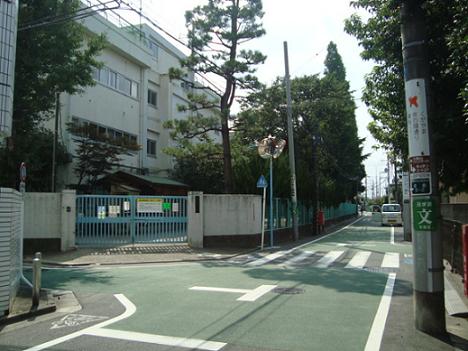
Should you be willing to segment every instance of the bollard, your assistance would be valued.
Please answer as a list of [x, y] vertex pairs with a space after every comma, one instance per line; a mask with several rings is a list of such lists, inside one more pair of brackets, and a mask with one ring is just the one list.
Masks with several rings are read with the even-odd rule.
[[464, 293], [468, 298], [468, 225], [463, 225], [462, 228], [462, 241], [463, 263], [463, 268], [464, 274], [463, 278], [464, 288]]
[[36, 308], [39, 304], [41, 285], [41, 259], [37, 257], [36, 256], [33, 260], [33, 266], [32, 264], [33, 272], [33, 277], [32, 298], [32, 305]]

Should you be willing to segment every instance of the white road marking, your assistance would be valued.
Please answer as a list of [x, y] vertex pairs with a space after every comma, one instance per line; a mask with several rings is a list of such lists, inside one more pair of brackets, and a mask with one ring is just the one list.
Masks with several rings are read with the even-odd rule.
[[391, 229], [391, 233], [390, 242], [393, 246], [395, 243], [394, 237], [395, 231], [395, 229], [392, 225]]
[[305, 251], [300, 254], [291, 258], [283, 263], [284, 266], [292, 265], [304, 260], [315, 253], [315, 251]]
[[381, 264], [381, 267], [386, 268], [399, 268], [399, 253], [389, 252], [390, 253], [386, 253]]
[[371, 254], [371, 252], [367, 251], [358, 251], [348, 263], [345, 267], [345, 268], [352, 269], [362, 269], [367, 262]]
[[237, 299], [239, 301], [247, 301], [252, 302], [274, 289], [277, 285], [261, 285], [261, 286], [253, 290], [242, 296]]
[[52, 322], [52, 325], [50, 329], [57, 329], [67, 327], [73, 327], [93, 322], [101, 321], [108, 318], [103, 316], [86, 315], [80, 314], [68, 314], [59, 320]]
[[246, 301], [251, 302], [255, 301], [259, 298], [275, 288], [277, 285], [262, 285], [254, 289], [234, 289], [228, 288], [206, 287], [196, 286], [189, 288], [189, 290], [204, 291], [217, 292], [236, 293], [243, 295], [236, 300], [239, 301]]
[[345, 252], [343, 251], [330, 251], [318, 261], [315, 267], [318, 268], [326, 268], [329, 266]]
[[264, 257], [249, 263], [248, 262], [248, 266], [259, 266], [265, 264], [274, 260], [285, 255], [286, 254], [290, 252], [290, 250], [288, 251], [281, 251], [275, 252]]
[[377, 312], [375, 316], [367, 342], [364, 351], [378, 351], [380, 347], [389, 310], [395, 281], [396, 277], [396, 273], [390, 273], [388, 277], [384, 292], [381, 299]]
[[245, 289], [237, 289], [225, 288], [207, 287], [196, 286], [189, 288], [189, 290], [204, 291], [221, 292], [234, 293], [238, 293], [245, 294], [250, 292], [253, 290]]
[[115, 297], [124, 305], [125, 309], [124, 313], [116, 317], [87, 328], [81, 330], [64, 336], [44, 343], [30, 348], [24, 351], [38, 351], [43, 350], [75, 338], [83, 335], [90, 331], [109, 325], [129, 317], [136, 312], [136, 308], [133, 303], [129, 300], [122, 294], [116, 294]]
[[198, 339], [194, 339], [174, 337], [150, 334], [109, 329], [96, 329], [86, 334], [89, 335], [124, 340], [133, 341], [156, 344], [175, 347], [182, 347], [192, 349], [215, 351], [219, 350], [224, 347], [227, 343], [210, 341]]

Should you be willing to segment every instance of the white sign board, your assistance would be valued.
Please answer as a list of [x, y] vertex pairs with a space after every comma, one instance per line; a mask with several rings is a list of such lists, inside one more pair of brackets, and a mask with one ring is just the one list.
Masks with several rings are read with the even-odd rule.
[[420, 156], [426, 156], [430, 155], [427, 107], [425, 88], [425, 83], [424, 79], [413, 79], [405, 82], [406, 107], [409, 145], [409, 157]]
[[140, 213], [162, 213], [163, 211], [163, 199], [145, 198], [138, 198], [137, 201], [137, 212]]
[[409, 173], [407, 172], [403, 172], [402, 179], [403, 196], [403, 200], [409, 200], [410, 198], [410, 180]]

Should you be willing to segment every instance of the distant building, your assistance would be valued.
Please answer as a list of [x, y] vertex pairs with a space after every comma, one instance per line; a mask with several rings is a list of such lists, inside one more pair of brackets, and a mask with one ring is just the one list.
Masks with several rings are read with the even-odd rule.
[[[61, 94], [61, 107], [60, 130], [61, 140], [71, 154], [75, 154], [76, 146], [71, 135], [67, 131], [67, 123], [86, 124], [99, 133], [105, 133], [115, 139], [124, 138], [135, 141], [142, 146], [141, 150], [133, 156], [124, 156], [122, 162], [115, 168], [130, 174], [166, 177], [174, 165], [171, 157], [163, 153], [162, 149], [170, 144], [169, 132], [162, 127], [165, 120], [187, 118], [190, 112], [178, 112], [178, 105], [186, 105], [188, 89], [181, 81], [169, 79], [168, 72], [170, 68], [180, 66], [179, 59], [185, 57], [182, 52], [147, 25], [119, 27], [101, 15], [94, 15], [83, 20], [83, 24], [90, 33], [106, 35], [108, 44], [98, 59], [105, 64], [102, 68], [94, 71], [95, 86], [86, 88], [83, 93], [75, 95]], [[77, 179], [73, 172], [74, 162], [59, 170], [57, 189], [76, 183]], [[186, 79], [193, 81], [193, 74]]]

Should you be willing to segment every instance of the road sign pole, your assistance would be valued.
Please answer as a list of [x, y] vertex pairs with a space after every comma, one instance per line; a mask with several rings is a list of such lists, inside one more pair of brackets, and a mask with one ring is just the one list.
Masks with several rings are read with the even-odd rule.
[[261, 247], [262, 251], [264, 247], [264, 239], [265, 225], [265, 221], [266, 203], [266, 187], [263, 187], [263, 209], [262, 213], [261, 236]]
[[424, 15], [421, 6], [422, 1], [404, 0], [400, 11], [404, 70], [405, 78], [405, 91], [409, 146], [410, 180], [413, 233], [414, 279], [413, 285], [415, 309], [415, 325], [418, 330], [432, 334], [446, 334], [445, 317], [444, 290], [442, 251], [442, 244], [439, 221], [440, 215], [440, 203], [436, 165], [432, 152], [431, 137], [431, 118], [429, 84], [430, 80], [428, 55], [427, 54]]
[[273, 157], [270, 157], [270, 193], [269, 220], [270, 240], [270, 246], [273, 247]]

